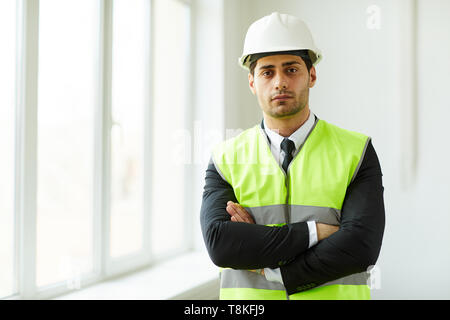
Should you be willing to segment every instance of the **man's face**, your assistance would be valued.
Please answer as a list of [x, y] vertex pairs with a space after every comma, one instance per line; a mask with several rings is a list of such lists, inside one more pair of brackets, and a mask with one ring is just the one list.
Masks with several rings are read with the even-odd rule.
[[265, 114], [272, 117], [280, 119], [293, 117], [308, 105], [309, 97], [309, 89], [314, 86], [316, 79], [316, 72], [314, 67], [311, 67], [310, 72], [308, 72], [306, 65], [300, 57], [295, 55], [275, 55], [263, 57], [259, 59], [254, 70], [254, 75], [249, 74], [249, 85], [252, 93], [256, 95], [260, 106]]

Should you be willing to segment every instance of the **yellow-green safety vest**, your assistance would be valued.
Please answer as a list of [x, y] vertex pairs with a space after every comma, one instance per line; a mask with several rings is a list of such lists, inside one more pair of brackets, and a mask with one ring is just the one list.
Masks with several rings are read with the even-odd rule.
[[[253, 217], [256, 224], [267, 225], [276, 225], [314, 220], [321, 223], [339, 225], [342, 206], [347, 188], [357, 173], [370, 138], [362, 134], [337, 127], [322, 120], [317, 120], [301, 148], [294, 155], [286, 174], [272, 155], [269, 141], [262, 128], [258, 125], [246, 130], [237, 136], [221, 143], [214, 148], [212, 159], [219, 174], [232, 186], [237, 200]], [[272, 281], [267, 281], [265, 277], [254, 272], [225, 268], [220, 271], [220, 299], [284, 299], [327, 299], [370, 299], [370, 290], [367, 284], [368, 274], [363, 272], [329, 282], [317, 287], [291, 295], [287, 294], [283, 284]]]

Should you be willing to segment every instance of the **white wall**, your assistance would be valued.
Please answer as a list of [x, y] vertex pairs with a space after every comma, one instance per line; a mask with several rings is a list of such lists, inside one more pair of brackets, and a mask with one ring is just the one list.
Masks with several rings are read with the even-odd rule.
[[[447, 120], [450, 116], [450, 59], [450, 2], [445, 0], [418, 0], [417, 5], [417, 17], [418, 51], [410, 50], [414, 43], [414, 0], [387, 1], [345, 0], [300, 1], [296, 0], [232, 0], [225, 1], [224, 12], [224, 128], [247, 128], [260, 121], [261, 115], [255, 99], [248, 89], [246, 72], [239, 68], [236, 61], [241, 52], [246, 29], [255, 20], [274, 11], [296, 15], [304, 19], [311, 29], [317, 44], [322, 50], [324, 58], [317, 67], [318, 81], [311, 93], [310, 107], [320, 118], [345, 128], [359, 131], [371, 136], [382, 166], [385, 190], [386, 226], [383, 247], [377, 264], [381, 271], [381, 289], [373, 291], [373, 299], [450, 299], [450, 275], [448, 271], [450, 263], [450, 208], [443, 202], [450, 196], [450, 153], [446, 139], [450, 132]], [[381, 13], [380, 29], [369, 29], [366, 24], [371, 15], [365, 10], [372, 5], [377, 5]], [[414, 124], [414, 109], [417, 108], [417, 123]], [[416, 53], [418, 61], [416, 69], [414, 62]], [[417, 73], [417, 87], [413, 84]]]

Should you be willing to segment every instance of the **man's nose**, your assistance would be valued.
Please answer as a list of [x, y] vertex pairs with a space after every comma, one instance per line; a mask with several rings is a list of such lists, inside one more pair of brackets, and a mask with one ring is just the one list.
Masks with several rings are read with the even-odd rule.
[[274, 82], [275, 91], [276, 90], [286, 90], [288, 85], [287, 80], [284, 75], [280, 74], [279, 74], [275, 77]]

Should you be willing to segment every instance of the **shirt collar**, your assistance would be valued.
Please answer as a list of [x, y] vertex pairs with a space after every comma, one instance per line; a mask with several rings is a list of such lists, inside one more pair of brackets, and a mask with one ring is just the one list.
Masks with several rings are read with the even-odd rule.
[[[304, 143], [308, 134], [312, 128], [315, 122], [315, 116], [311, 110], [307, 121], [290, 136], [288, 138], [294, 142], [296, 150]], [[263, 126], [266, 133], [269, 139], [271, 144], [278, 149], [280, 149], [280, 145], [284, 138], [284, 137], [280, 135], [275, 131], [270, 129], [265, 125], [265, 121], [263, 119]]]

